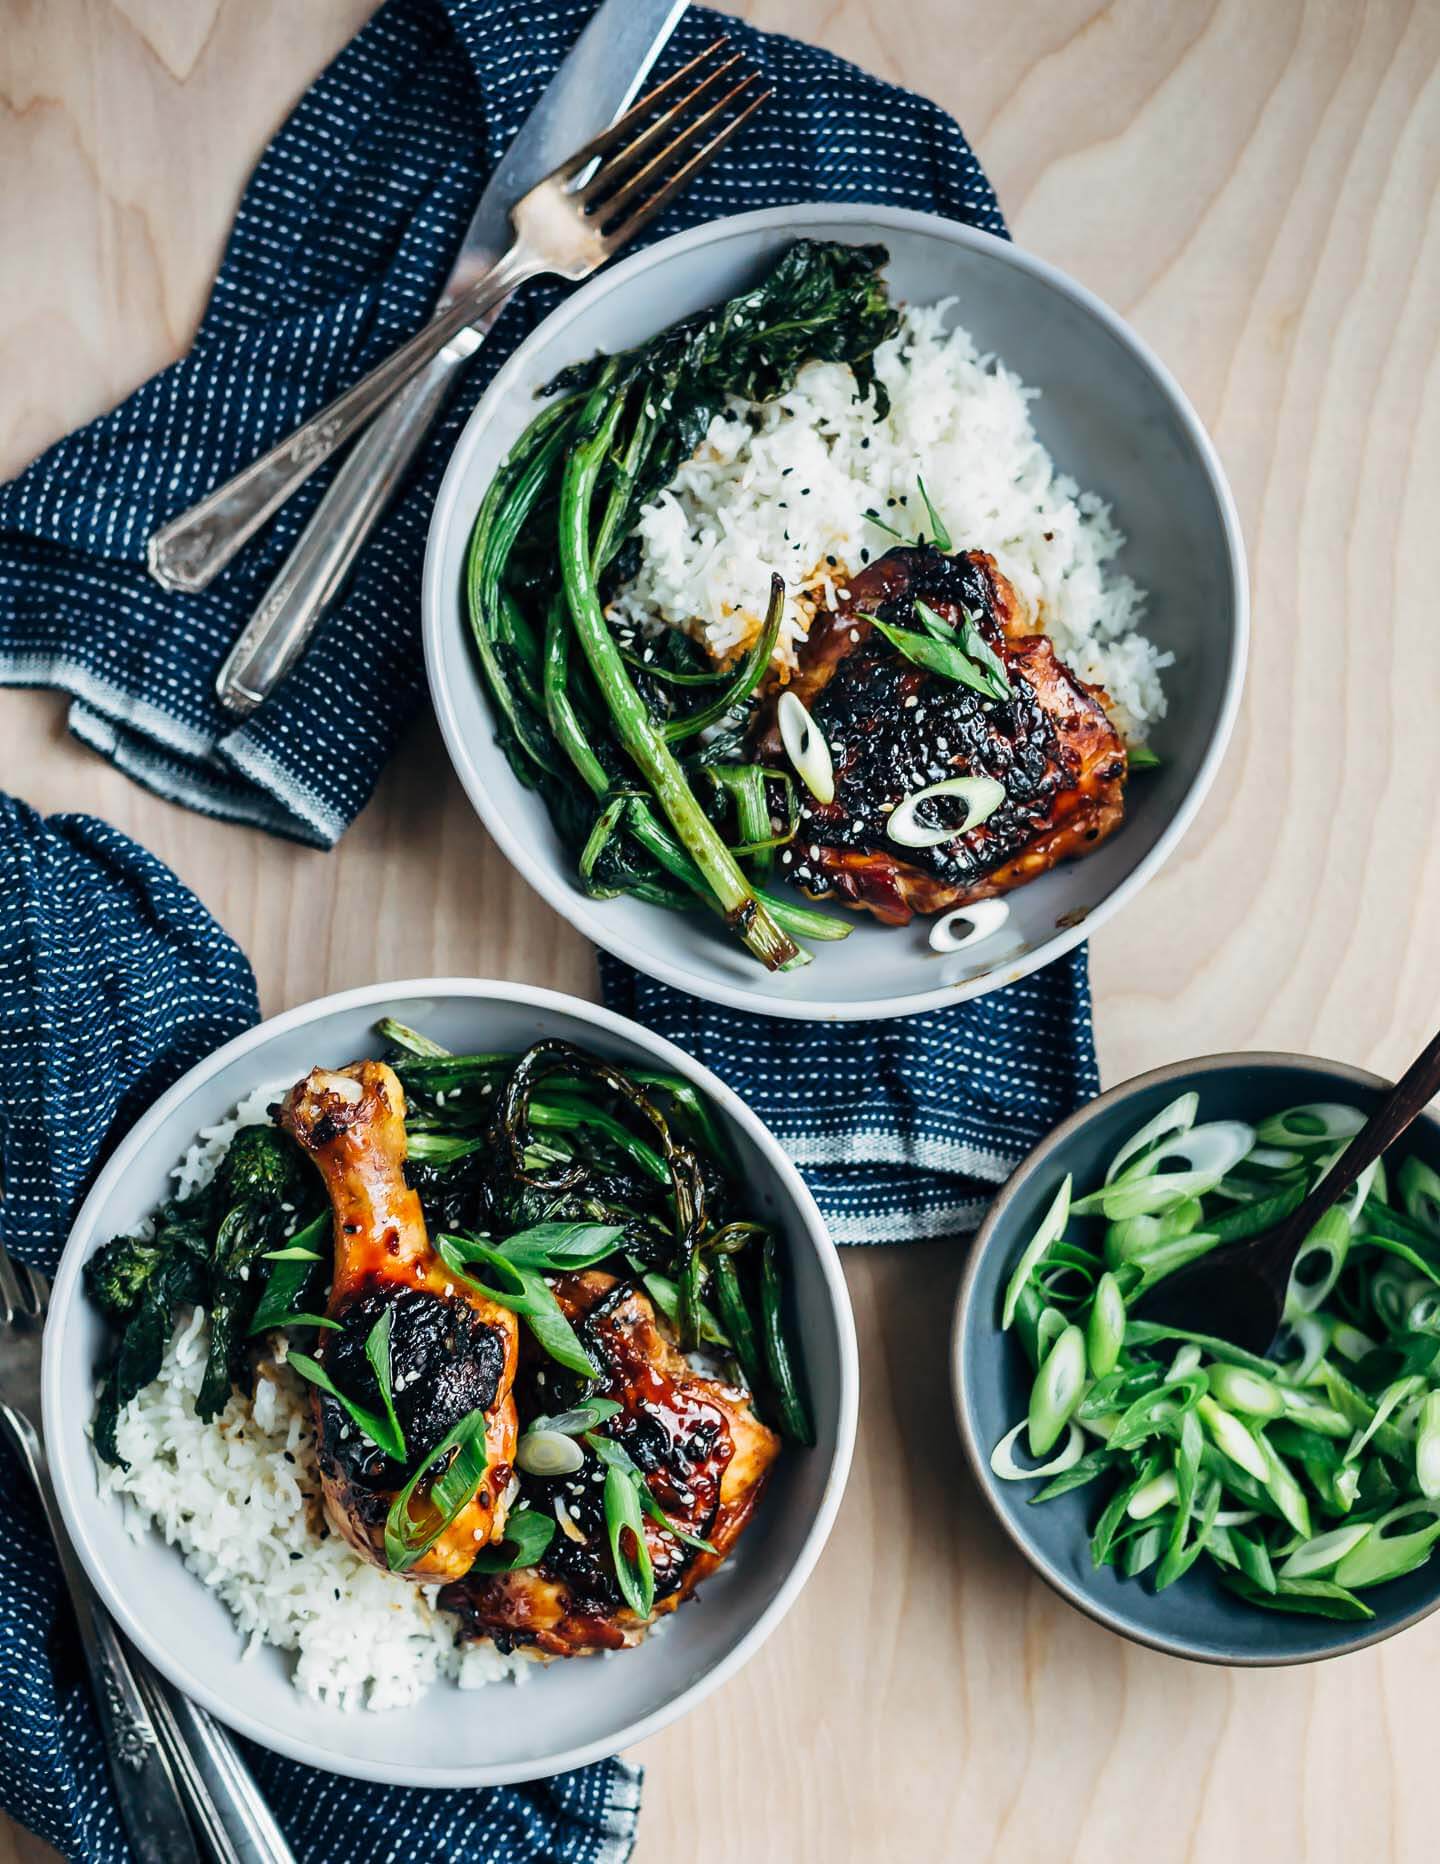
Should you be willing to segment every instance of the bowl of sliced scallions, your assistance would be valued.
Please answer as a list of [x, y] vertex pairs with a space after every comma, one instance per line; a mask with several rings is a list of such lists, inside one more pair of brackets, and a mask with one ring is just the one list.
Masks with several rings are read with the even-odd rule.
[[978, 1235], [956, 1308], [952, 1370], [960, 1430], [979, 1484], [1007, 1533], [1051, 1587], [1106, 1627], [1169, 1654], [1232, 1665], [1299, 1663], [1356, 1649], [1408, 1627], [1440, 1604], [1440, 1120], [1426, 1114], [1313, 1230], [1292, 1274], [1283, 1330], [1265, 1357], [1223, 1339], [1137, 1318], [1140, 1299], [1167, 1275], [1211, 1249], [1268, 1231], [1297, 1206], [1366, 1119], [1385, 1083], [1346, 1065], [1281, 1054], [1230, 1054], [1169, 1066], [1112, 1089], [1060, 1126], [1013, 1175]]

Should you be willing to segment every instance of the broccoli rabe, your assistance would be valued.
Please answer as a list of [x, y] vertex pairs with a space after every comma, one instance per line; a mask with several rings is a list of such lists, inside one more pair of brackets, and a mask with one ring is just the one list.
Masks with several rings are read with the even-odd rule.
[[111, 1320], [119, 1321], [127, 1318], [139, 1302], [155, 1274], [168, 1261], [173, 1247], [160, 1236], [147, 1239], [120, 1235], [98, 1250], [85, 1266], [85, 1280], [89, 1296]]

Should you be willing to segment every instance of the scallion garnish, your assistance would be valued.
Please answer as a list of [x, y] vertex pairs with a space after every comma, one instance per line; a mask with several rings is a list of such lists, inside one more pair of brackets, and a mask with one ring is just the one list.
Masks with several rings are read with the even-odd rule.
[[[886, 837], [905, 847], [928, 848], [954, 839], [982, 825], [1006, 801], [1006, 790], [1000, 781], [984, 776], [959, 776], [933, 783], [904, 797], [892, 810], [886, 822]], [[959, 823], [935, 819], [940, 813], [938, 803], [962, 804], [964, 815]]]
[[[886, 622], [876, 615], [857, 611], [860, 619], [865, 619], [908, 659], [925, 670], [964, 685], [992, 701], [1002, 701], [1012, 696], [1008, 678], [1000, 677], [966, 651], [961, 636], [946, 628], [944, 637], [928, 628], [921, 632], [902, 628]], [[942, 630], [946, 624], [926, 610]], [[918, 616], [925, 605], [917, 601], [915, 607]]]
[[[384, 1546], [388, 1567], [397, 1574], [408, 1571], [422, 1558], [473, 1499], [487, 1466], [487, 1418], [483, 1409], [473, 1410], [458, 1422], [425, 1457], [396, 1496], [388, 1512], [384, 1530]], [[444, 1466], [421, 1493], [421, 1483], [443, 1460]]]
[[[1150, 1571], [1157, 1589], [1176, 1583], [1203, 1554], [1234, 1593], [1264, 1607], [1359, 1621], [1374, 1615], [1361, 1594], [1426, 1562], [1440, 1539], [1440, 1230], [1426, 1227], [1427, 1205], [1399, 1211], [1389, 1203], [1383, 1168], [1317, 1223], [1295, 1267], [1286, 1304], [1286, 1331], [1268, 1359], [1209, 1335], [1130, 1318], [1127, 1309], [1146, 1288], [1198, 1254], [1274, 1227], [1325, 1174], [1364, 1118], [1359, 1109], [1332, 1102], [1287, 1109], [1255, 1127], [1224, 1119], [1197, 1126], [1198, 1097], [1189, 1093], [1157, 1112], [1114, 1156], [1100, 1188], [1072, 1201], [1067, 1178], [1022, 1253], [1005, 1292], [1000, 1324], [1014, 1328], [1035, 1369], [1028, 1416], [995, 1446], [991, 1468], [1005, 1480], [1046, 1479], [1036, 1502], [1109, 1477], [1112, 1490], [1091, 1534], [1091, 1559], [1133, 1576]], [[1423, 1160], [1396, 1173], [1397, 1195], [1440, 1187]], [[1027, 1427], [1032, 1460], [1023, 1466], [1015, 1447]]]
[[[435, 1238], [435, 1247], [448, 1268], [462, 1281], [523, 1318], [540, 1347], [567, 1369], [592, 1379], [600, 1377], [599, 1369], [590, 1358], [541, 1273], [512, 1261], [502, 1250], [471, 1236], [443, 1235]], [[478, 1266], [488, 1273], [484, 1276], [471, 1272]]]
[[603, 1492], [603, 1503], [606, 1526], [616, 1580], [625, 1601], [638, 1618], [646, 1621], [653, 1610], [655, 1591], [653, 1564], [645, 1539], [641, 1506], [636, 1485], [626, 1473], [612, 1465], [606, 1469]]
[[556, 1531], [556, 1521], [551, 1517], [525, 1506], [512, 1511], [507, 1520], [503, 1542], [481, 1549], [470, 1569], [471, 1573], [494, 1574], [516, 1570], [537, 1564], [547, 1551]]
[[[384, 1335], [386, 1382], [381, 1388], [385, 1409], [384, 1414], [378, 1414], [359, 1404], [340, 1390], [322, 1365], [307, 1355], [291, 1351], [285, 1362], [303, 1377], [335, 1400], [345, 1412], [355, 1426], [393, 1461], [403, 1464], [408, 1458], [404, 1438], [396, 1418], [389, 1390], [389, 1327], [386, 1323]], [[365, 1352], [373, 1368], [377, 1361], [370, 1355], [382, 1324], [390, 1321], [391, 1311], [388, 1306], [367, 1337]]]

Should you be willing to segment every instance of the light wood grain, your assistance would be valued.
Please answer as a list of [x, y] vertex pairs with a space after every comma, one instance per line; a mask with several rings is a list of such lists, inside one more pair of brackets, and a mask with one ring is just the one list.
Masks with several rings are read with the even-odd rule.
[[[1440, 212], [1440, 8], [1436, 4], [1042, 0], [751, 0], [746, 17], [811, 38], [935, 97], [961, 117], [988, 165], [1019, 239], [1095, 287], [1151, 340], [1198, 404], [1229, 466], [1251, 551], [1257, 627], [1245, 718], [1212, 798], [1179, 855], [1093, 947], [1102, 1064], [1109, 1082], [1169, 1058], [1229, 1046], [1301, 1047], [1397, 1071], [1436, 1025], [1440, 858], [1429, 827], [1440, 774], [1440, 637], [1432, 595], [1440, 581]], [[797, 1864], [841, 1858], [1108, 1859], [1140, 1843], [1154, 1864], [1268, 1855], [1324, 1863], [1433, 1856], [1431, 1708], [1440, 1623], [1341, 1663], [1281, 1674], [1230, 1673], [1182, 1666], [1118, 1643], [1053, 1599], [999, 1542], [959, 1465], [944, 1372], [945, 1332], [960, 1252], [930, 1246], [848, 1259], [866, 1387], [859, 1453], [840, 1524], [804, 1600], [742, 1677], [639, 1754], [649, 1767], [640, 1864]], [[199, 311], [247, 167], [300, 88], [369, 9], [369, 0], [0, 0], [0, 470], [10, 470], [181, 349]], [[512, 876], [467, 811], [428, 722], [422, 722], [338, 854], [321, 856], [159, 804], [68, 741], [55, 698], [2, 695], [0, 783], [45, 809], [87, 808], [134, 833], [194, 885], [254, 959], [267, 1012], [351, 982], [434, 971], [489, 973], [593, 992], [589, 951]], [[36, 1851], [0, 1835], [0, 1864]]]

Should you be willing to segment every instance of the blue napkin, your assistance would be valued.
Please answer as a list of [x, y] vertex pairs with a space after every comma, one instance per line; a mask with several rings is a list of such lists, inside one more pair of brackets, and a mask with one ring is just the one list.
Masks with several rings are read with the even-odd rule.
[[[319, 472], [205, 593], [166, 593], [144, 569], [148, 534], [239, 469], [365, 371], [423, 322], [443, 282], [481, 186], [590, 13], [594, 0], [391, 0], [307, 93], [262, 159], [245, 193], [206, 315], [189, 354], [107, 416], [56, 444], [0, 494], [0, 683], [50, 686], [72, 694], [71, 730], [148, 786], [189, 806], [330, 846], [362, 807], [425, 689], [417, 626], [421, 569], [430, 506], [461, 422], [510, 349], [558, 302], [561, 287], [531, 284], [505, 312], [361, 564], [344, 603], [275, 698], [242, 725], [218, 706], [211, 689], [218, 667], [302, 528], [334, 470]], [[933, 105], [862, 74], [825, 53], [696, 9], [679, 26], [659, 71], [671, 70], [726, 30], [775, 87], [772, 102], [656, 224], [653, 237], [736, 211], [810, 199], [889, 202], [939, 212], [1003, 234], [995, 197], [956, 125]]]
[[[52, 1274], [71, 1220], [102, 1155], [180, 1073], [259, 1018], [253, 976], [243, 954], [164, 866], [113, 828], [84, 816], [42, 819], [22, 804], [0, 796], [0, 1240], [18, 1257]], [[453, 1792], [374, 1786], [324, 1774], [247, 1745], [248, 1759], [301, 1864], [345, 1864], [388, 1857], [484, 1860], [484, 1864], [621, 1864], [630, 1855], [639, 1803], [640, 1772], [619, 1759], [519, 1788]], [[114, 1805], [84, 1668], [38, 1505], [6, 1448], [0, 1447], [0, 1806], [67, 1856], [91, 1864], [123, 1864], [130, 1854]]]
[[807, 1180], [834, 1239], [839, 1244], [884, 1244], [963, 1235], [975, 1228], [997, 1189], [1042, 1136], [1099, 1091], [1084, 948], [1040, 972], [972, 1002], [918, 1015], [862, 1024], [807, 1022], [745, 1014], [707, 1004], [600, 955], [606, 1003], [674, 1042], [732, 1085], [780, 1140]]

